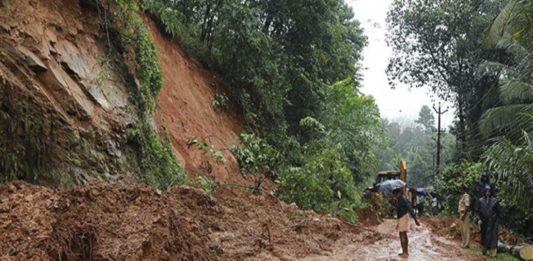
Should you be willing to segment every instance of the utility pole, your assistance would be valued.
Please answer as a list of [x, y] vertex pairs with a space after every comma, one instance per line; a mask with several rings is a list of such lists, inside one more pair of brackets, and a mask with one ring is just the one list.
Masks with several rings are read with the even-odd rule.
[[442, 133], [441, 126], [441, 115], [447, 112], [449, 110], [447, 109], [443, 111], [441, 109], [441, 103], [439, 102], [438, 106], [438, 110], [433, 104], [433, 108], [436, 113], [437, 113], [438, 117], [437, 139], [437, 143], [436, 160], [436, 174], [438, 175], [440, 171], [440, 161], [441, 141], [441, 131]]

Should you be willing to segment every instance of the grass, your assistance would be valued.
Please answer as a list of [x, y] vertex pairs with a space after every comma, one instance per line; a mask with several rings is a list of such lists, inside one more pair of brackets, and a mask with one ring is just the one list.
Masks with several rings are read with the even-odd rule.
[[[496, 257], [495, 258], [485, 257], [492, 260], [505, 261], [519, 261], [521, 260], [507, 253], [498, 253]], [[470, 251], [471, 251], [473, 255], [481, 257], [483, 257], [482, 250], [481, 246], [477, 245], [471, 245], [470, 247]]]

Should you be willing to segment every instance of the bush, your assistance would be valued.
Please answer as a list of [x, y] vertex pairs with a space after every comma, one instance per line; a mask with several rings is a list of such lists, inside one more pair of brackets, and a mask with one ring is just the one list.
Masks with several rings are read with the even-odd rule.
[[230, 150], [238, 160], [240, 167], [242, 173], [262, 173], [275, 176], [275, 170], [279, 157], [279, 153], [263, 140], [255, 135], [256, 134], [241, 133], [240, 138], [244, 146], [243, 148], [236, 146], [232, 146]]
[[476, 163], [465, 161], [463, 161], [460, 165], [454, 164], [447, 166], [443, 172], [437, 177], [436, 186], [437, 193], [443, 197], [445, 214], [452, 215], [456, 215], [458, 203], [460, 196], [462, 186], [466, 186], [468, 188], [472, 203], [474, 203], [477, 194], [476, 189], [476, 184], [479, 182], [483, 167], [481, 163]]
[[341, 145], [335, 147], [323, 149], [315, 155], [311, 155], [303, 167], [292, 167], [281, 171], [278, 180], [279, 186], [277, 192], [281, 199], [287, 202], [295, 202], [300, 208], [307, 209], [312, 209], [318, 212], [328, 212], [333, 215], [341, 217], [353, 223], [357, 221], [355, 210], [360, 206], [361, 202], [351, 173], [347, 165], [340, 155]]
[[229, 107], [229, 99], [225, 94], [221, 93], [216, 93], [213, 100], [212, 104], [213, 108], [217, 111], [228, 111]]

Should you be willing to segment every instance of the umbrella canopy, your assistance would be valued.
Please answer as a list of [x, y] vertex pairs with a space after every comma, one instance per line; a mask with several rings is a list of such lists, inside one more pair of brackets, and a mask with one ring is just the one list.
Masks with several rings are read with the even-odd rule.
[[428, 196], [428, 192], [426, 188], [418, 188], [414, 189], [417, 190], [415, 191], [425, 196]]
[[397, 189], [404, 187], [406, 184], [404, 181], [397, 179], [393, 180], [388, 180], [383, 182], [379, 184], [379, 191], [382, 192], [391, 192]]

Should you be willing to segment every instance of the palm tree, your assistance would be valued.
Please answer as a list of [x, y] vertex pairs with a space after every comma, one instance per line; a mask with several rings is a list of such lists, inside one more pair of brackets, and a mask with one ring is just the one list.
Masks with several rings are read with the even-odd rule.
[[481, 130], [488, 136], [506, 136], [513, 140], [519, 138], [520, 130], [533, 131], [533, 118], [528, 115], [533, 115], [533, 0], [511, 0], [494, 20], [491, 26], [487, 29], [485, 43], [489, 47], [505, 51], [509, 58], [503, 61], [492, 61], [485, 63], [484, 67], [497, 71], [500, 81], [500, 102], [498, 106], [488, 110], [483, 114], [481, 122]]

